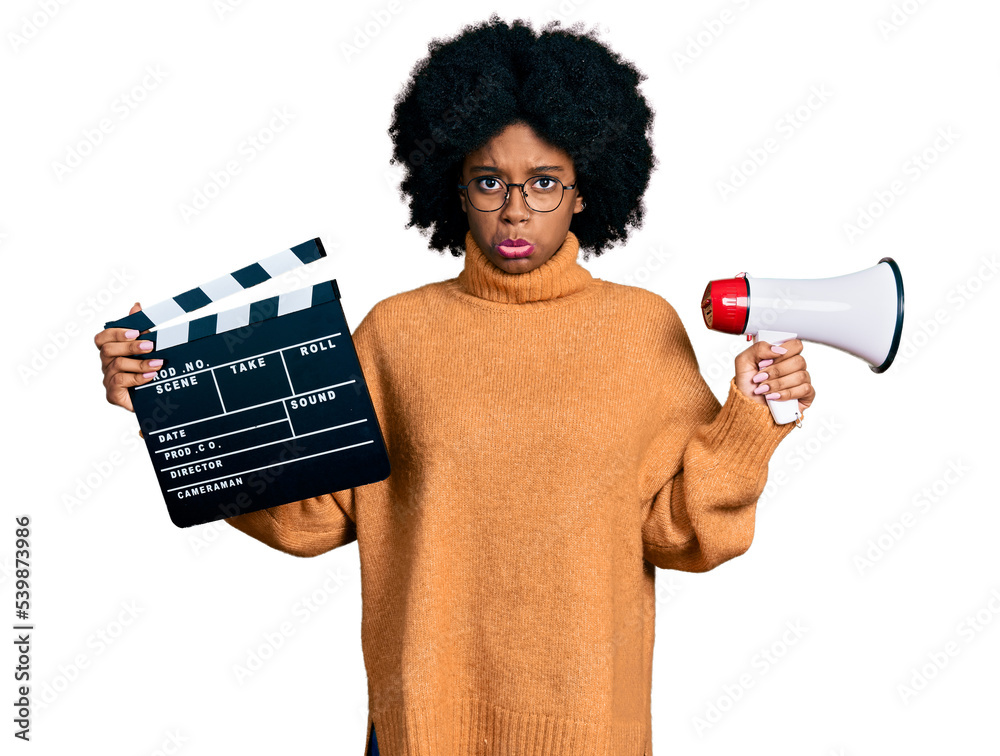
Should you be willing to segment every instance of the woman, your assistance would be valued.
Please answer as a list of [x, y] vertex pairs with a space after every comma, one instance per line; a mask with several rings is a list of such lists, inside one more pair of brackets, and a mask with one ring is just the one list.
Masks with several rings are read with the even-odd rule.
[[[576, 259], [580, 250], [599, 255], [642, 222], [642, 199], [654, 161], [648, 134], [653, 114], [638, 89], [642, 74], [591, 36], [551, 26], [537, 33], [520, 20], [507, 25], [495, 16], [447, 41], [434, 41], [397, 102], [391, 127], [395, 160], [407, 168], [401, 187], [414, 225], [429, 232], [430, 247], [466, 257], [458, 277], [425, 285], [378, 302], [352, 335], [390, 455], [392, 473], [385, 481], [233, 517], [226, 522], [278, 550], [309, 557], [358, 540], [362, 579], [362, 644], [369, 681], [369, 751], [396, 754], [510, 753], [557, 756], [593, 753], [638, 756], [651, 753], [651, 684], [656, 568], [706, 571], [746, 551], [753, 537], [755, 505], [766, 481], [768, 458], [792, 427], [774, 424], [764, 398], [797, 399], [803, 411], [815, 398], [798, 339], [779, 347], [757, 342], [738, 356], [725, 405], [720, 405], [700, 375], [689, 339], [672, 305], [648, 290], [596, 280]], [[108, 400], [129, 408], [126, 387], [146, 383], [156, 366], [142, 359], [137, 334], [111, 329], [98, 334]]]

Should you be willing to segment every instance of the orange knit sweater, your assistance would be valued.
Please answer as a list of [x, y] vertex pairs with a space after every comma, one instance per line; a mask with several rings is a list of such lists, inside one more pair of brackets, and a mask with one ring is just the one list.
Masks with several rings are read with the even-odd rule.
[[384, 756], [456, 756], [514, 754], [521, 756], [651, 756], [651, 688], [656, 568], [704, 572], [746, 551], [753, 539], [756, 502], [765, 484], [769, 457], [794, 425], [777, 426], [766, 407], [745, 397], [732, 382], [722, 407], [702, 378], [684, 325], [668, 301], [646, 290], [596, 279], [577, 262], [578, 241], [572, 231], [552, 258], [534, 271], [516, 276], [497, 269], [467, 234], [464, 268], [457, 277], [391, 296], [375, 305], [352, 334], [390, 457], [392, 474], [384, 481], [230, 518], [227, 523], [279, 550], [310, 557], [358, 540], [363, 600], [362, 647], [369, 683], [369, 734], [373, 723]]

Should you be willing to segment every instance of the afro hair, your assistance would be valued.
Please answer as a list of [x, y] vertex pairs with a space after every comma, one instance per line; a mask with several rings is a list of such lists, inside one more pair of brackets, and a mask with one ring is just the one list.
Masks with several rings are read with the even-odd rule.
[[456, 258], [464, 252], [468, 221], [458, 202], [457, 188], [465, 155], [481, 147], [513, 122], [526, 123], [543, 139], [571, 156], [587, 209], [572, 217], [571, 226], [587, 259], [591, 251], [598, 256], [614, 242], [627, 239], [627, 226], [641, 227], [644, 210], [642, 200], [655, 160], [649, 135], [654, 114], [637, 87], [647, 77], [590, 33], [582, 33], [579, 22], [567, 29], [554, 20], [537, 33], [520, 18], [507, 25], [495, 13], [486, 21], [465, 27], [451, 40], [434, 39], [428, 46], [428, 55], [414, 65], [408, 82], [396, 99], [389, 133], [393, 142], [393, 164], [406, 166], [400, 188], [401, 199], [408, 199], [410, 218], [407, 226], [431, 231], [429, 246], [440, 251], [449, 249]]

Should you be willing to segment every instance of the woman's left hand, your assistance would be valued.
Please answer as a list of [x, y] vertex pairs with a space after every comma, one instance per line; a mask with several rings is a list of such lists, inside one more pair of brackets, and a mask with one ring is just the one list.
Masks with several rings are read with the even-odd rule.
[[800, 339], [791, 339], [774, 348], [766, 341], [759, 341], [735, 357], [735, 383], [742, 393], [757, 402], [766, 405], [766, 398], [782, 400], [798, 399], [800, 412], [809, 407], [816, 394], [801, 353], [803, 345]]

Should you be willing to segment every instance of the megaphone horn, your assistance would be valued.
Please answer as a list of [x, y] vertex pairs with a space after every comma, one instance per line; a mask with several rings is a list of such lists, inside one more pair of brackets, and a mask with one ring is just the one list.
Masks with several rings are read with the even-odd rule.
[[[873, 372], [882, 374], [892, 363], [900, 344], [904, 309], [904, 293], [901, 273], [896, 262], [891, 257], [883, 257], [874, 267], [842, 276], [819, 279], [757, 278], [742, 274], [734, 278], [710, 281], [700, 303], [707, 328], [728, 333], [753, 335], [754, 339], [776, 344], [795, 338], [825, 344], [846, 352], [866, 361]], [[798, 420], [798, 400], [769, 401], [775, 421], [781, 424]], [[775, 407], [785, 407], [780, 420]]]

